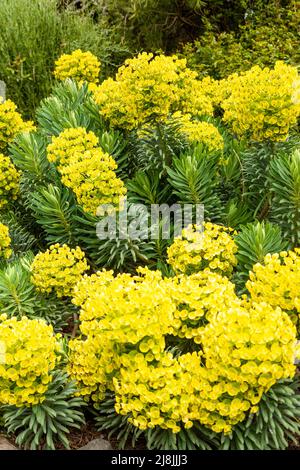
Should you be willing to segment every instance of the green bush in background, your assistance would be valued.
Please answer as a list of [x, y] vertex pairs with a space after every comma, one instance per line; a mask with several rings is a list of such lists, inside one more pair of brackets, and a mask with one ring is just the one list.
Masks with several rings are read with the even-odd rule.
[[299, 28], [300, 20], [300, 1], [279, 2], [278, 0], [272, 0], [268, 2], [253, 1], [245, 11], [244, 18], [241, 22], [237, 31], [218, 31], [212, 23], [207, 24], [207, 29], [205, 33], [192, 43], [184, 45], [182, 54], [188, 58], [189, 66], [195, 69], [202, 75], [210, 75], [218, 79], [223, 78], [234, 72], [251, 68], [255, 64], [262, 66], [273, 66], [277, 60], [283, 60], [294, 65], [298, 65], [300, 61], [300, 51], [299, 46], [300, 32]]
[[50, 93], [53, 80], [54, 61], [64, 52], [69, 52], [77, 48], [89, 50], [98, 56], [102, 63], [102, 71], [103, 75], [109, 74], [124, 61], [129, 54], [128, 49], [124, 46], [119, 45], [109, 31], [101, 29], [90, 18], [70, 9], [60, 11], [56, 0], [0, 0], [0, 78], [7, 83], [7, 95], [16, 103], [23, 114], [27, 117], [32, 117], [34, 110], [42, 99]]

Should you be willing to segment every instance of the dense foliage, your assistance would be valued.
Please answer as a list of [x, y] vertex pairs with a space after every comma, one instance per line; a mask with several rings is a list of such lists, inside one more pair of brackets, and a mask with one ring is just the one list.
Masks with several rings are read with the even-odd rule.
[[[299, 380], [297, 370], [300, 302], [297, 289], [300, 277], [300, 159], [298, 121], [300, 113], [300, 80], [297, 68], [287, 61], [255, 65], [251, 63], [245, 71], [204, 77], [188, 66], [187, 58], [145, 51], [125, 61], [114, 76], [102, 74], [103, 58], [78, 44], [59, 57], [53, 57], [51, 76], [56, 80], [50, 95], [39, 103], [33, 122], [24, 120], [11, 100], [0, 102], [0, 416], [5, 432], [14, 435], [19, 446], [31, 449], [69, 447], [68, 434], [93, 416], [98, 429], [117, 435], [121, 448], [130, 439], [133, 446], [141, 436], [149, 449], [284, 449], [299, 437]], [[208, 2], [171, 2], [190, 22], [211, 10]], [[241, 16], [250, 5], [246, 2], [236, 2], [231, 26], [238, 36]], [[90, 2], [81, 3], [91, 25], [101, 20]], [[125, 11], [153, 8], [153, 2], [126, 2]], [[221, 1], [215, 3], [215, 23], [221, 26]], [[69, 15], [68, 2], [61, 2], [61, 15]], [[177, 217], [188, 208], [192, 221]], [[127, 31], [135, 31], [136, 22]]]

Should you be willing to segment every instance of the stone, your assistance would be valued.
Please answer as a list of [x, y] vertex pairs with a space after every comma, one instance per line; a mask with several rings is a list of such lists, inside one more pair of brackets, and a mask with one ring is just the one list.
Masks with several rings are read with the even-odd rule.
[[0, 437], [0, 451], [3, 450], [18, 450], [15, 446], [10, 443], [5, 437], [1, 436]]
[[1, 102], [5, 101], [6, 97], [6, 86], [5, 82], [0, 80], [0, 102]]
[[89, 442], [84, 446], [78, 449], [79, 450], [112, 450], [112, 446], [111, 445], [109, 442], [102, 438], [98, 438]]

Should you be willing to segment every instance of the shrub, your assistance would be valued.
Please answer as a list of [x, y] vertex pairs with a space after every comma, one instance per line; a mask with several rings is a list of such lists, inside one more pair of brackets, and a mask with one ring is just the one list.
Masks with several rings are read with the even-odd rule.
[[[273, 67], [279, 59], [294, 65], [299, 63], [298, 35], [299, 13], [296, 0], [281, 2], [276, 1], [269, 1], [267, 9], [264, 2], [249, 2], [243, 14], [245, 18], [239, 17], [239, 21], [235, 28], [217, 27], [215, 22], [209, 18], [210, 22], [204, 33], [192, 43], [186, 44], [183, 48], [183, 55], [187, 57], [189, 66], [204, 75], [210, 75], [216, 79], [225, 78], [234, 72], [245, 71], [254, 65]], [[221, 19], [227, 19], [225, 15], [221, 15]]]
[[49, 94], [54, 79], [53, 74], [54, 64], [56, 60], [63, 52], [68, 53], [79, 48], [90, 51], [100, 58], [103, 65], [102, 70], [104, 75], [118, 67], [130, 53], [128, 47], [115, 42], [113, 33], [94, 24], [91, 18], [80, 15], [73, 10], [57, 11], [57, 0], [2, 0], [0, 6], [0, 59], [1, 79], [6, 82], [8, 97], [14, 100], [26, 117], [32, 116], [41, 99]]

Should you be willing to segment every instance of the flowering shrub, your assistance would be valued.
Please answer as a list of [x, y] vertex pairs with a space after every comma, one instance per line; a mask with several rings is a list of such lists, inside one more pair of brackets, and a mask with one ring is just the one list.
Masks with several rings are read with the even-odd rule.
[[252, 67], [249, 71], [241, 73], [241, 76], [234, 75], [229, 78], [229, 82], [227, 87], [229, 90], [229, 96], [223, 101], [221, 105], [224, 110], [224, 121], [232, 127], [233, 132], [239, 136], [247, 136], [256, 141], [262, 141], [266, 139], [273, 141], [283, 141], [287, 138], [290, 127], [296, 124], [300, 111], [300, 103], [297, 97], [299, 92], [300, 84], [296, 67], [289, 66], [278, 60], [273, 70], [266, 68], [262, 69], [258, 66]]
[[54, 291], [58, 297], [73, 295], [72, 294], [74, 287], [88, 267], [84, 252], [78, 247], [72, 249], [66, 245], [54, 244], [47, 251], [38, 253], [31, 264], [32, 282], [40, 292], [44, 292], [49, 293]]
[[180, 130], [187, 138], [190, 143], [201, 143], [207, 146], [209, 151], [214, 151], [223, 150], [224, 146], [224, 142], [222, 137], [217, 128], [213, 124], [196, 120], [192, 120], [190, 115], [183, 115], [179, 112], [173, 114], [173, 119], [178, 122], [180, 126]]
[[11, 161], [10, 158], [0, 153], [0, 210], [10, 202], [16, 200], [19, 193], [19, 186], [20, 174], [15, 167]]
[[12, 251], [10, 247], [11, 241], [11, 239], [9, 235], [9, 228], [5, 225], [1, 223], [0, 224], [0, 258], [2, 257], [6, 258], [6, 259], [11, 257]]
[[29, 406], [43, 402], [48, 386], [52, 379], [51, 373], [54, 369], [58, 359], [57, 354], [59, 350], [59, 344], [53, 332], [52, 326], [47, 325], [44, 321], [37, 319], [30, 320], [23, 316], [19, 321], [14, 317], [7, 319], [2, 314], [0, 326], [0, 343], [3, 349], [3, 359], [0, 363], [0, 404], [5, 404], [14, 405], [18, 407], [24, 406]]
[[293, 251], [276, 253], [267, 255], [264, 259], [263, 264], [258, 263], [253, 268], [253, 272], [250, 273], [250, 278], [246, 285], [254, 302], [265, 302], [274, 307], [279, 306], [290, 314], [295, 323], [299, 322], [300, 306], [299, 286], [300, 276], [300, 248]]
[[34, 124], [30, 121], [24, 122], [20, 114], [16, 111], [17, 107], [11, 100], [6, 100], [2, 104], [0, 100], [0, 150], [5, 149], [10, 142], [12, 142], [16, 135], [22, 132], [29, 132], [35, 129]]
[[100, 68], [101, 64], [97, 57], [90, 52], [84, 52], [79, 49], [74, 51], [70, 54], [63, 54], [55, 63], [55, 69], [54, 74], [56, 79], [60, 80], [64, 80], [68, 78], [72, 78], [80, 83], [84, 81], [94, 83], [98, 83], [99, 79]]
[[175, 239], [173, 243], [168, 249], [168, 262], [176, 272], [190, 274], [206, 268], [226, 275], [230, 275], [236, 263], [235, 255], [237, 248], [235, 243], [230, 233], [235, 233], [232, 229], [222, 226], [210, 223], [205, 221], [203, 233], [200, 227], [190, 226], [182, 231], [182, 236]]
[[129, 129], [137, 127], [151, 120], [156, 121], [165, 120], [171, 113], [179, 110], [194, 115], [212, 115], [213, 109], [210, 100], [197, 81], [197, 74], [186, 67], [186, 60], [179, 59], [175, 56], [168, 57], [163, 55], [153, 56], [153, 54], [142, 53], [133, 59], [128, 59], [123, 66], [119, 69], [115, 80], [110, 78], [104, 81], [94, 93], [96, 103], [100, 106], [101, 114], [108, 119], [113, 126]]

